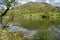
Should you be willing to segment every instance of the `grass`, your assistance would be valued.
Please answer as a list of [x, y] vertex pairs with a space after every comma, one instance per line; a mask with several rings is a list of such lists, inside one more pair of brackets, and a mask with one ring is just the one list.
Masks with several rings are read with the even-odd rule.
[[[60, 24], [60, 21], [59, 20], [60, 20], [60, 18], [59, 18], [60, 16], [59, 16], [60, 14], [59, 13], [49, 13], [49, 14], [44, 14], [44, 13], [35, 13], [35, 14], [34, 13], [28, 14], [26, 12], [25, 14], [19, 14], [18, 13], [16, 14], [15, 13], [12, 15], [12, 13], [11, 14], [7, 14], [6, 16], [8, 16], [8, 18], [7, 17], [5, 18], [5, 15], [4, 18], [3, 18], [5, 22], [8, 20], [8, 22], [12, 22], [10, 21], [11, 20], [11, 16], [15, 16], [13, 18], [13, 22], [16, 23], [16, 24], [28, 29], [40, 29], [40, 28], [48, 28], [51, 27], [52, 25], [59, 25]], [[43, 15], [46, 16], [46, 18], [42, 18]], [[7, 20], [5, 21], [5, 20]], [[5, 18], [5, 19], [4, 18]]]
[[5, 30], [0, 29], [0, 40], [22, 40], [21, 34], [22, 36], [22, 31], [10, 32], [9, 30], [3, 29]]

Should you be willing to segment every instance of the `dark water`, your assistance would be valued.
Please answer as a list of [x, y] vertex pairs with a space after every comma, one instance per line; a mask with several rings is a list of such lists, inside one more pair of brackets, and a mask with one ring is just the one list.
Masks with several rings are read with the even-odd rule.
[[[11, 26], [13, 27], [9, 27], [9, 30], [12, 32], [20, 30], [24, 31], [23, 32], [23, 34], [26, 38], [26, 36], [29, 37], [33, 36], [37, 31], [38, 30], [29, 30], [19, 26]], [[58, 40], [60, 40], [60, 25], [55, 25], [57, 26], [51, 26], [53, 27], [49, 28], [49, 32], [50, 30], [53, 36], [58, 38]]]
[[[19, 30], [23, 31], [23, 36], [28, 37], [30, 37], [34, 35], [37, 31], [38, 30], [29, 30], [25, 28], [19, 26], [13, 25], [15, 26], [10, 26], [8, 29], [12, 32], [18, 31]], [[2, 26], [0, 23], [0, 30]]]
[[[25, 28], [19, 26], [13, 25], [12, 27], [11, 25], [8, 29], [12, 32], [20, 30], [23, 31], [23, 35], [26, 37], [30, 37], [34, 35], [37, 31], [38, 30], [29, 30]], [[51, 31], [51, 32], [53, 36], [58, 38], [58, 40], [60, 40], [60, 25], [57, 25], [53, 26], [47, 30]], [[0, 23], [0, 30], [2, 26]]]
[[13, 27], [9, 27], [9, 30], [12, 32], [20, 30], [23, 31], [23, 35], [26, 36], [31, 36], [37, 32], [36, 30], [29, 30], [19, 26], [11, 26]]

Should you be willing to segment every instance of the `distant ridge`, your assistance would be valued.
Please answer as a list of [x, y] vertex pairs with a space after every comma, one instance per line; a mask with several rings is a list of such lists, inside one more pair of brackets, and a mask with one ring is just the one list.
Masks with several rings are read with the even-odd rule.
[[58, 12], [59, 11], [59, 7], [57, 7], [47, 3], [42, 3], [34, 2], [30, 2], [23, 5], [20, 5], [18, 8], [18, 10], [22, 11], [23, 9], [26, 13], [27, 11], [33, 13], [45, 12], [43, 13], [50, 12]]

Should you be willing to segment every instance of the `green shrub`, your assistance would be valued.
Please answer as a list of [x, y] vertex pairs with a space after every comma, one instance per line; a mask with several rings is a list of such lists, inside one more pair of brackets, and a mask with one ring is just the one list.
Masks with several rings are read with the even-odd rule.
[[40, 30], [33, 36], [33, 40], [55, 40], [57, 39], [53, 37], [51, 33], [51, 32], [46, 29], [45, 30], [41, 30], [40, 32]]

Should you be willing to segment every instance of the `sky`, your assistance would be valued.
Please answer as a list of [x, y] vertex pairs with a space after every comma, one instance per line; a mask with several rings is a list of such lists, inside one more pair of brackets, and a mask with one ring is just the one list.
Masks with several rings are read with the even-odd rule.
[[55, 0], [55, 2], [60, 2], [60, 0]]
[[[21, 0], [25, 2], [31, 1], [34, 2], [44, 2], [48, 0]], [[48, 1], [55, 2], [60, 2], [60, 0], [50, 0]]]
[[30, 2], [44, 2], [49, 3], [56, 6], [60, 6], [60, 0], [21, 0], [19, 1], [22, 5], [23, 4]]
[[[56, 6], [60, 6], [60, 0], [19, 0], [18, 2], [22, 4], [24, 4], [30, 2], [44, 2], [49, 3]], [[2, 5], [0, 5], [1, 6], [5, 7], [6, 10], [6, 6]], [[16, 1], [17, 1], [18, 0], [16, 0]]]
[[60, 6], [60, 0], [20, 0], [19, 2], [22, 4], [24, 4], [28, 2], [44, 2], [49, 3], [55, 5]]

